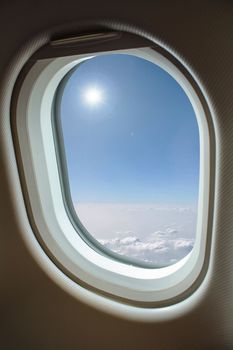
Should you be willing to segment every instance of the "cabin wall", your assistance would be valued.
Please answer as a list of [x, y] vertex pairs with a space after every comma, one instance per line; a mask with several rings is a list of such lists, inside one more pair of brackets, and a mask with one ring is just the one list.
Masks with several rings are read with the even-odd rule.
[[[233, 29], [233, 3], [229, 1], [148, 1], [117, 1], [101, 0], [97, 1], [61, 0], [22, 1], [4, 0], [0, 4], [0, 36], [1, 40], [0, 69], [0, 120], [4, 119], [9, 111], [7, 97], [4, 93], [6, 72], [17, 53], [29, 40], [42, 33], [49, 36], [55, 31], [70, 27], [77, 31], [88, 21], [92, 23], [104, 23], [108, 26], [129, 25], [141, 30], [151, 37], [166, 44], [167, 48], [180, 58], [201, 82], [212, 104], [218, 136], [217, 155], [216, 199], [211, 257], [211, 283], [207, 286], [201, 302], [187, 313], [171, 321], [145, 323], [122, 319], [97, 310], [72, 297], [52, 281], [34, 260], [24, 241], [21, 221], [27, 218], [19, 218], [16, 208], [20, 203], [22, 211], [19, 182], [12, 188], [10, 171], [16, 177], [14, 159], [7, 156], [2, 136], [0, 150], [0, 182], [1, 186], [0, 207], [0, 349], [8, 350], [97, 349], [135, 349], [159, 349], [163, 350], [180, 349], [233, 349], [233, 343], [233, 160]], [[4, 124], [1, 122], [1, 136], [4, 135]]]

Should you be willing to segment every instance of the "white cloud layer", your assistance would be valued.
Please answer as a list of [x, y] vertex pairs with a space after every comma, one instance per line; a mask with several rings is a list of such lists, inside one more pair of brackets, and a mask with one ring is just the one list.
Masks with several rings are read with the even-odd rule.
[[178, 261], [184, 257], [192, 250], [194, 243], [194, 239], [186, 238], [172, 238], [172, 236], [168, 236], [165, 231], [164, 238], [162, 233], [156, 237], [157, 236], [151, 236], [146, 240], [143, 241], [135, 236], [130, 236], [123, 238], [116, 238], [99, 240], [99, 242], [109, 249], [121, 255], [124, 255], [138, 260], [155, 264], [159, 266], [168, 265], [172, 264]]
[[161, 266], [173, 264], [187, 255], [192, 249], [195, 241], [196, 221], [197, 214], [195, 208], [176, 206], [165, 207], [148, 204], [139, 205], [133, 204], [100, 204], [79, 204], [75, 207], [80, 220], [91, 234], [102, 244], [107, 248], [119, 254], [142, 261], [152, 263]]

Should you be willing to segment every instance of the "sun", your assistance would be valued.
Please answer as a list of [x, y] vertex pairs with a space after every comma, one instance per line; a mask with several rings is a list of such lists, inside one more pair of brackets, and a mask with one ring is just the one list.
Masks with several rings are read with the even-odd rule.
[[90, 87], [89, 89], [88, 87], [84, 93], [84, 100], [87, 104], [92, 106], [99, 105], [103, 100], [103, 94], [101, 90], [99, 88], [95, 87]]

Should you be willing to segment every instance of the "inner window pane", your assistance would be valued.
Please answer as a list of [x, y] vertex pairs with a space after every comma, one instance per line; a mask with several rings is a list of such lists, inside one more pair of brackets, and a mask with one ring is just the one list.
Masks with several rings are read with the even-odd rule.
[[86, 60], [76, 67], [70, 75], [65, 79], [57, 117], [60, 121], [64, 145], [70, 192], [77, 217], [90, 234], [106, 248], [122, 256], [160, 267], [171, 265], [187, 255], [192, 249], [195, 241], [199, 182], [199, 133], [196, 116], [189, 100], [181, 86], [165, 71], [158, 66], [144, 59], [128, 54], [104, 54]]

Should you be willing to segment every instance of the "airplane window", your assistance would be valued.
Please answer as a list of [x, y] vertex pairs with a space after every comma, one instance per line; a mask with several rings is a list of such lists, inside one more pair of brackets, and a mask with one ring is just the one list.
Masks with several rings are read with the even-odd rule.
[[25, 201], [32, 230], [45, 254], [72, 282], [72, 288], [65, 282], [64, 287], [69, 292], [76, 287], [75, 295], [79, 296], [86, 289], [91, 291], [94, 303], [95, 297], [100, 294], [120, 303], [124, 300], [124, 306], [129, 303], [143, 308], [167, 305], [181, 300], [199, 286], [207, 270], [212, 228], [212, 205], [210, 201], [214, 193], [215, 139], [211, 115], [207, 101], [194, 77], [184, 65], [162, 47], [156, 46], [126, 33], [118, 33], [113, 41], [102, 42], [93, 48], [83, 45], [72, 47], [63, 47], [64, 40], [50, 43], [34, 54], [18, 81], [12, 106], [12, 120], [13, 136], [20, 149], [16, 154], [20, 167], [24, 171], [20, 175], [25, 188]]
[[61, 150], [60, 154], [61, 170], [64, 174], [64, 191], [66, 195], [67, 205], [71, 210], [74, 220], [84, 233], [85, 237], [106, 254], [120, 260], [156, 268], [172, 265], [186, 256], [192, 249], [195, 243], [199, 186], [199, 165], [200, 159], [199, 131], [196, 116], [190, 101], [183, 89], [171, 75], [155, 64], [145, 59], [129, 54], [109, 54], [95, 56], [85, 60], [65, 76], [58, 89], [54, 121]]

